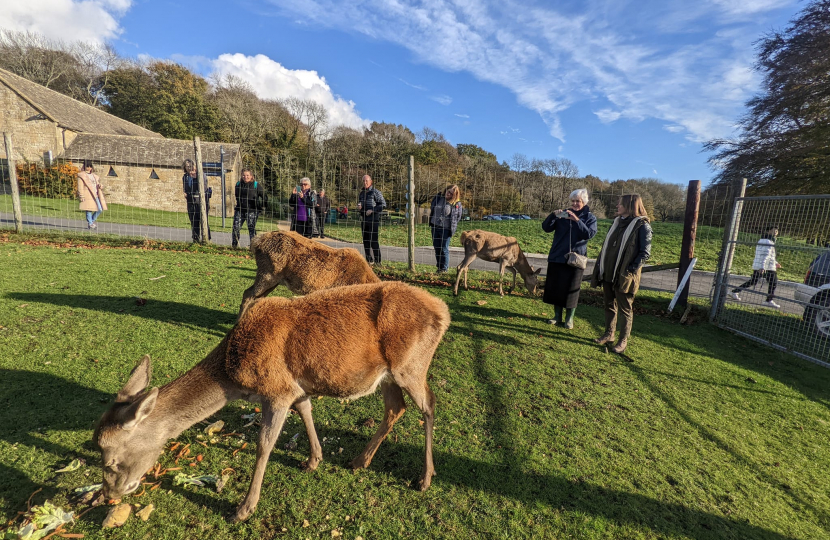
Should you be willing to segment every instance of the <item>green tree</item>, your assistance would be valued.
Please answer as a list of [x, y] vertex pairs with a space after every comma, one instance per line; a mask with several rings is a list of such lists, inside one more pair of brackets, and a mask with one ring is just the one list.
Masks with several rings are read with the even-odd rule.
[[718, 171], [715, 180], [722, 183], [741, 177], [748, 178], [748, 192], [756, 194], [801, 194], [830, 192], [830, 60], [830, 0], [816, 0], [808, 4], [784, 31], [774, 31], [757, 42], [758, 58], [755, 68], [763, 74], [763, 91], [747, 102], [748, 111], [740, 121], [741, 135], [735, 139], [717, 139], [707, 142], [704, 149], [715, 152], [709, 161]]

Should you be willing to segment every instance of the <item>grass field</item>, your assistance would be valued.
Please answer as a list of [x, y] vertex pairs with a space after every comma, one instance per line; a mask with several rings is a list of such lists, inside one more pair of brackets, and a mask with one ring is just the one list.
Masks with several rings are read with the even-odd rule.
[[[369, 469], [355, 473], [347, 465], [375, 431], [364, 423], [381, 417], [381, 399], [372, 395], [350, 403], [327, 398], [315, 402], [315, 417], [326, 460], [315, 473], [303, 473], [298, 466], [309, 450], [300, 420], [292, 414], [271, 456], [260, 505], [249, 521], [235, 526], [226, 520], [246, 491], [254, 460], [256, 427], [243, 427], [253, 405], [235, 401], [215, 416], [226, 421], [225, 433], [242, 433], [248, 446], [236, 435], [200, 447], [201, 423], [178, 437], [205, 457], [187, 472], [216, 474], [230, 466], [235, 471], [224, 491], [173, 485], [173, 473], [161, 477], [161, 488], [124, 501], [157, 507], [147, 523], [134, 517], [117, 533], [100, 530], [106, 508], [95, 508], [79, 518], [69, 531], [90, 538], [335, 538], [389, 539], [394, 538], [826, 538], [830, 529], [830, 456], [825, 449], [830, 435], [830, 371], [726, 333], [706, 323], [702, 311], [694, 311], [691, 324], [682, 325], [664, 313], [665, 296], [640, 294], [628, 361], [590, 342], [602, 329], [598, 294], [585, 289], [572, 333], [548, 326], [549, 306], [521, 295], [497, 296], [491, 274], [470, 272], [475, 289], [452, 298], [450, 289], [434, 274], [409, 275], [398, 266], [381, 268], [384, 276], [413, 278], [449, 304], [454, 320], [432, 363], [430, 383], [437, 396], [435, 452], [437, 475], [429, 492], [413, 490], [423, 462], [423, 430], [412, 407], [383, 444]], [[18, 243], [11, 234], [0, 236], [0, 446], [0, 518], [5, 525], [31, 504], [51, 501], [67, 510], [84, 511], [71, 498], [72, 489], [100, 481], [99, 457], [91, 441], [93, 425], [143, 354], [154, 357], [153, 385], [164, 385], [200, 360], [233, 325], [241, 294], [254, 276], [253, 261], [231, 250], [112, 240], [103, 246], [80, 241]], [[62, 475], [54, 472], [74, 458], [86, 459], [85, 467]], [[299, 432], [298, 447], [289, 451], [284, 445]], [[162, 466], [173, 466], [173, 454], [161, 456]]]

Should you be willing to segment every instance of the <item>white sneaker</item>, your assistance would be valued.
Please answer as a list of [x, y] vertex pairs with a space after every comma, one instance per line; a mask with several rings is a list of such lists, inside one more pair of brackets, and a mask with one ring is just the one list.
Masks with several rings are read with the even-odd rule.
[[778, 309], [782, 306], [776, 303], [772, 300], [768, 300], [768, 301], [763, 302], [762, 306]]
[[737, 292], [730, 292], [729, 295], [732, 298], [737, 301], [741, 301], [741, 299]]

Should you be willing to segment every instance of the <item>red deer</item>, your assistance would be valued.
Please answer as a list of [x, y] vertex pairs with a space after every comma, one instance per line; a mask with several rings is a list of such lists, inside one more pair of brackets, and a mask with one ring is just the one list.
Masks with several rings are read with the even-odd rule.
[[339, 286], [381, 282], [364, 258], [357, 250], [350, 248], [337, 249], [309, 239], [295, 232], [283, 232], [277, 231], [262, 234], [255, 237], [251, 244], [251, 252], [257, 264], [257, 272], [254, 284], [243, 293], [243, 299], [240, 306], [239, 318], [255, 299], [266, 296], [278, 286], [282, 284], [294, 293], [303, 295], [320, 290]]
[[354, 398], [373, 393], [380, 384], [385, 404], [385, 417], [368, 445], [350, 464], [355, 468], [367, 468], [379, 446], [405, 411], [404, 390], [423, 414], [425, 434], [425, 459], [419, 488], [426, 491], [434, 474], [432, 443], [435, 397], [427, 383], [427, 372], [434, 354], [451, 320], [445, 303], [419, 288], [396, 282], [334, 288], [291, 299], [273, 296], [255, 301], [230, 332], [206, 358], [182, 376], [160, 388], [150, 387], [151, 369], [149, 356], [144, 357], [99, 423], [93, 438], [101, 450], [104, 470], [101, 496], [115, 499], [136, 490], [147, 470], [153, 466], [168, 440], [213, 414], [231, 400], [242, 399], [262, 403], [262, 422], [251, 484], [246, 496], [235, 512], [235, 520], [245, 520], [256, 508], [267, 463], [290, 407], [294, 407], [304, 421], [312, 453], [304, 466], [313, 471], [322, 459], [322, 452], [313, 423], [310, 398], [316, 396]]
[[513, 274], [513, 284], [509, 292], [516, 288], [517, 272], [521, 275], [528, 290], [531, 294], [535, 294], [539, 274], [541, 268], [534, 271], [518, 244], [517, 239], [513, 237], [506, 237], [493, 232], [481, 230], [463, 231], [460, 236], [460, 241], [465, 251], [465, 256], [462, 262], [457, 268], [457, 275], [454, 287], [454, 295], [458, 296], [458, 289], [462, 271], [464, 275], [464, 287], [467, 291], [467, 274], [469, 265], [478, 257], [486, 261], [498, 262], [500, 266], [499, 292], [503, 297], [504, 293], [502, 285], [505, 269], [511, 270]]

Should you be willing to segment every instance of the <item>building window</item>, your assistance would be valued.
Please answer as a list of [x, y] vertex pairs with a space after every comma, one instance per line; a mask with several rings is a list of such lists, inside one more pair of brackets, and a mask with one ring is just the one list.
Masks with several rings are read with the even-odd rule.
[[156, 170], [152, 169], [150, 175], [149, 174], [149, 179], [159, 179], [159, 177], [155, 171]]
[[114, 170], [112, 166], [111, 165], [107, 174], [108, 177], [116, 177], [118, 176]]

